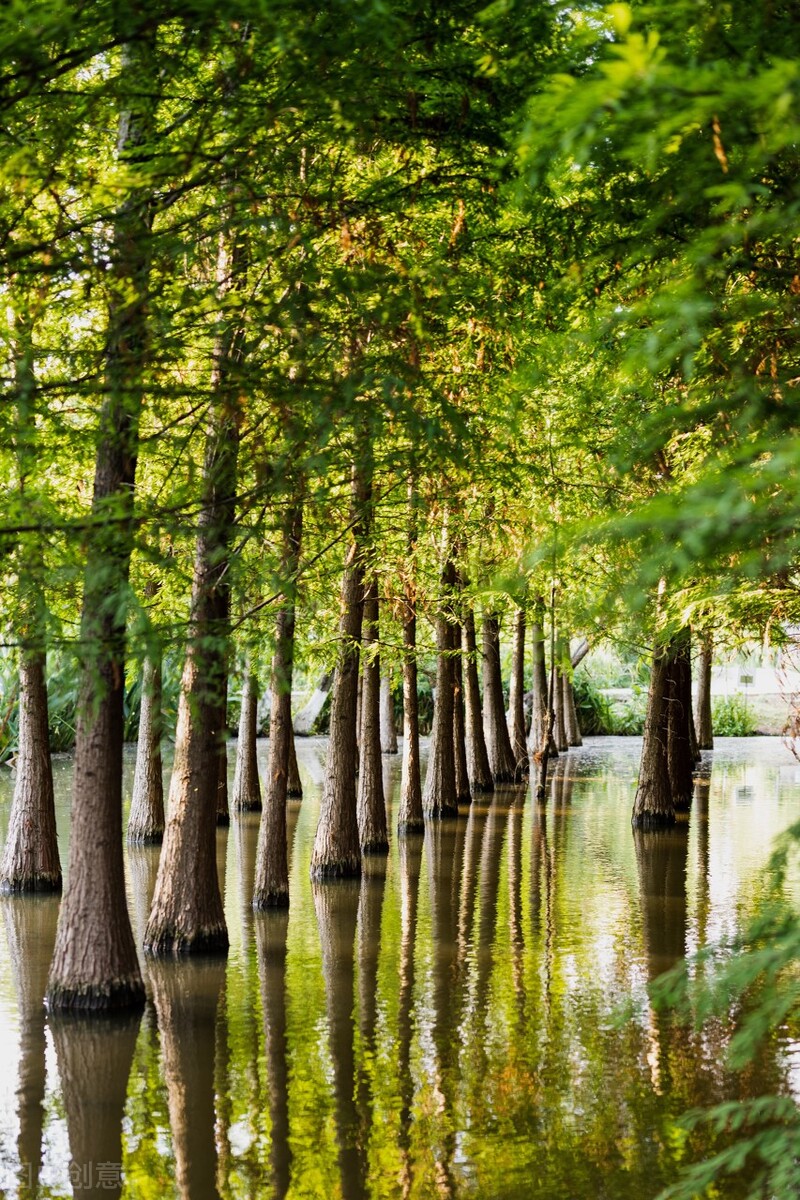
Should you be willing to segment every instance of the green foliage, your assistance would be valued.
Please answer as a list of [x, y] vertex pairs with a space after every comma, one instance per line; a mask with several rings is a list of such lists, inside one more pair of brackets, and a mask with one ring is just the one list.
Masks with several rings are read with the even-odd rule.
[[[796, 860], [800, 843], [800, 823], [783, 834], [766, 873], [770, 889], [758, 913], [739, 937], [704, 949], [660, 978], [653, 987], [653, 999], [659, 1007], [672, 1007], [699, 1027], [735, 1013], [735, 1029], [728, 1048], [727, 1065], [733, 1072], [745, 1072], [778, 1036], [788, 1045], [800, 1035], [800, 915], [785, 893], [789, 864]], [[800, 1190], [800, 1107], [791, 1095], [767, 1095], [748, 1101], [734, 1101], [687, 1113], [681, 1120], [685, 1130], [710, 1129], [722, 1138], [722, 1148], [709, 1158], [686, 1167], [677, 1181], [663, 1192], [658, 1200], [691, 1200], [715, 1187], [724, 1188], [725, 1177], [747, 1169], [747, 1200], [794, 1200]]]
[[614, 732], [611, 706], [606, 698], [597, 687], [594, 680], [584, 670], [575, 674], [573, 682], [576, 710], [581, 731], [586, 734], [609, 734]]
[[739, 694], [735, 693], [729, 696], [712, 699], [712, 726], [715, 735], [733, 737], [747, 737], [756, 733], [753, 717], [744, 697]]

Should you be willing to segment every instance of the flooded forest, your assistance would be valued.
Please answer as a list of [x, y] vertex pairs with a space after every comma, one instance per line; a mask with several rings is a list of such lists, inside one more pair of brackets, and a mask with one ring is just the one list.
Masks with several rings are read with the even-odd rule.
[[0, 1063], [0, 1196], [23, 1200], [68, 1196], [506, 1200], [794, 1200], [800, 1192], [800, 675], [798, 383], [800, 28], [791, 3], [464, 3], [266, 0], [32, 0], [0, 10]]

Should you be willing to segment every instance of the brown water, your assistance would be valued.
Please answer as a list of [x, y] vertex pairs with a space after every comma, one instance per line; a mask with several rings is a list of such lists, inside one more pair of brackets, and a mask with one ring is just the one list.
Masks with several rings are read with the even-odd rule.
[[[719, 740], [709, 780], [699, 785], [688, 828], [635, 841], [628, 824], [640, 747], [637, 739], [593, 739], [555, 764], [547, 807], [537, 808], [525, 790], [502, 789], [490, 805], [476, 803], [456, 821], [429, 825], [424, 838], [393, 844], [388, 861], [369, 861], [361, 884], [310, 885], [308, 872], [326, 742], [298, 744], [305, 799], [290, 806], [291, 912], [254, 916], [250, 908], [258, 817], [244, 816], [217, 837], [231, 942], [228, 960], [145, 965], [150, 1002], [141, 1020], [46, 1020], [42, 1003], [59, 902], [47, 899], [3, 899], [0, 913], [0, 1194], [9, 1196], [252, 1197], [444, 1197], [650, 1200], [675, 1174], [686, 1145], [675, 1119], [690, 1106], [775, 1088], [800, 1090], [797, 1048], [780, 1037], [742, 1083], [722, 1063], [728, 1031], [720, 1024], [700, 1034], [677, 1027], [647, 1003], [647, 982], [685, 953], [734, 930], [758, 909], [772, 838], [797, 815], [800, 769], [778, 739]], [[128, 889], [135, 930], [141, 935], [154, 882], [158, 851], [128, 851]], [[56, 760], [60, 844], [66, 864], [71, 760]], [[398, 799], [399, 759], [384, 759], [392, 810]], [[5, 834], [12, 781], [0, 774], [0, 833]], [[635, 1016], [622, 1023], [618, 1012], [632, 1000]]]

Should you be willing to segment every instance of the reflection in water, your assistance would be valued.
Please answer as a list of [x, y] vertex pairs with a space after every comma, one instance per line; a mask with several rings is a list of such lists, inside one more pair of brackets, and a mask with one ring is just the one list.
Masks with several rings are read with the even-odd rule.
[[[697, 1035], [650, 1007], [646, 985], [689, 948], [733, 931], [759, 907], [771, 839], [794, 818], [800, 786], [791, 756], [767, 739], [715, 750], [713, 780], [699, 777], [689, 828], [631, 836], [630, 809], [639, 757], [635, 739], [591, 739], [555, 761], [544, 806], [517, 789], [500, 789], [489, 804], [477, 800], [452, 822], [429, 822], [423, 837], [394, 839], [389, 857], [370, 861], [362, 883], [310, 884], [308, 867], [320, 798], [309, 771], [324, 748], [312, 739], [297, 744], [307, 796], [288, 806], [292, 896], [290, 912], [253, 915], [250, 905], [258, 818], [242, 816], [217, 837], [231, 947], [227, 962], [146, 963], [150, 995], [128, 1080], [135, 1025], [52, 1023], [58, 1071], [41, 1006], [58, 901], [48, 897], [3, 900], [0, 964], [0, 1055], [20, 1037], [16, 1069], [0, 1075], [0, 1193], [26, 1196], [27, 1162], [41, 1194], [70, 1195], [69, 1158], [80, 1159], [73, 1194], [119, 1190], [118, 1181], [96, 1175], [102, 1164], [124, 1162], [128, 1197], [278, 1197], [452, 1196], [458, 1200], [652, 1200], [691, 1152], [715, 1152], [713, 1134], [698, 1130], [689, 1145], [674, 1135], [676, 1115], [691, 1106], [788, 1087], [788, 1058], [780, 1036], [747, 1075], [736, 1079], [723, 1066], [731, 1025], [720, 1021]], [[149, 908], [157, 851], [128, 852], [128, 876], [134, 927], [141, 929]], [[399, 760], [386, 758], [387, 796], [394, 795]], [[620, 1026], [617, 1011], [632, 1001], [636, 1018]], [[753, 788], [758, 804], [737, 801], [743, 787]], [[3, 777], [0, 772], [0, 824], [4, 818]], [[725, 1200], [740, 1200], [733, 1182]]]
[[342, 1194], [345, 1200], [359, 1200], [366, 1195], [366, 1162], [359, 1136], [359, 1118], [355, 1099], [354, 966], [354, 947], [361, 885], [360, 881], [339, 880], [311, 884], [322, 954], [322, 967], [325, 985], [329, 1046], [333, 1069], [338, 1156]]
[[46, 1077], [46, 1044], [44, 998], [50, 961], [53, 953], [59, 904], [59, 897], [44, 895], [21, 896], [13, 895], [0, 900], [17, 996], [20, 1044], [17, 1095], [19, 1128], [18, 1144], [19, 1174], [18, 1184], [20, 1200], [37, 1193], [41, 1165]]
[[97, 1018], [58, 1015], [51, 1022], [68, 1131], [71, 1160], [69, 1172], [74, 1197], [107, 1197], [121, 1194], [123, 1177], [122, 1168], [123, 1159], [121, 1126], [131, 1068], [141, 1016], [137, 1013]]
[[225, 961], [217, 956], [182, 961], [154, 960], [150, 963], [150, 979], [160, 1035], [178, 1192], [182, 1200], [216, 1200], [217, 1150], [215, 1136], [215, 1053], [218, 1009], [225, 981]]

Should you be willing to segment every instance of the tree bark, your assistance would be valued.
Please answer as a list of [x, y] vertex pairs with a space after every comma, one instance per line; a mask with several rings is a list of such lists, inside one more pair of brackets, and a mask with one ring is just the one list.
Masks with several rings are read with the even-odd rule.
[[700, 662], [698, 676], [697, 707], [697, 742], [699, 750], [713, 749], [713, 733], [711, 703], [711, 681], [713, 650], [713, 643], [710, 635], [704, 635], [701, 640], [700, 647]]
[[19, 674], [19, 746], [16, 778], [5, 848], [0, 869], [0, 893], [61, 891], [62, 876], [58, 849], [48, 728], [47, 694], [44, 671], [45, 657], [41, 650], [22, 648]]
[[454, 738], [454, 700], [455, 682], [454, 659], [458, 644], [457, 639], [458, 628], [452, 618], [452, 593], [456, 576], [452, 560], [447, 549], [442, 575], [441, 598], [436, 620], [437, 660], [436, 692], [427, 771], [423, 796], [424, 811], [429, 817], [440, 818], [458, 816], [458, 799], [456, 789]]
[[[220, 728], [217, 751], [216, 821], [216, 825], [220, 827], [226, 827], [230, 825], [230, 807], [229, 802], [227, 741], [229, 733], [227, 717], [228, 703], [227, 658], [226, 654], [226, 664], [225, 677], [221, 684], [222, 690], [220, 704]], [[230, 596], [228, 592], [228, 606], [230, 601]]]
[[257, 727], [258, 679], [246, 669], [243, 684], [237, 746], [232, 806], [235, 812], [256, 812], [262, 810], [262, 801], [257, 760]]
[[672, 638], [669, 646], [667, 692], [667, 724], [668, 740], [667, 749], [669, 780], [675, 812], [686, 812], [690, 809], [693, 793], [693, 772], [694, 758], [691, 741], [691, 683], [690, 634], [688, 628], [682, 630]]
[[515, 762], [515, 780], [519, 782], [527, 777], [529, 770], [529, 763], [526, 736], [524, 702], [525, 630], [525, 613], [523, 609], [516, 609], [514, 616], [514, 626], [509, 697], [509, 734]]
[[[225, 766], [226, 711], [230, 616], [230, 551], [235, 529], [237, 468], [241, 411], [244, 322], [238, 303], [234, 305], [217, 339], [211, 383], [212, 391], [203, 476], [203, 505], [199, 516], [192, 589], [189, 638], [181, 684], [168, 818], [152, 910], [145, 937], [145, 950], [152, 955], [200, 953], [228, 950], [228, 938], [215, 863], [220, 778]], [[244, 248], [240, 235], [231, 228], [221, 239], [218, 274], [221, 297], [241, 287], [245, 271]]]
[[386, 671], [381, 677], [380, 684], [380, 725], [381, 749], [383, 754], [397, 754], [398, 746], [394, 715], [394, 706], [390, 674]]
[[[545, 729], [549, 726], [548, 687], [545, 651], [544, 616], [545, 602], [541, 596], [535, 603], [535, 616], [531, 626], [533, 676], [532, 681], [532, 716], [529, 740], [529, 748], [531, 755], [540, 752]], [[548, 757], [556, 757], [559, 752], [551, 736], [548, 752]]]
[[484, 732], [478, 676], [476, 636], [473, 610], [469, 608], [465, 611], [461, 637], [463, 666], [466, 742], [469, 781], [473, 794], [494, 792], [494, 785]]
[[[143, 1005], [145, 994], [126, 903], [122, 847], [122, 772], [126, 602], [133, 537], [133, 500], [147, 330], [147, 303], [151, 254], [152, 189], [149, 185], [133, 188], [114, 215], [110, 277], [113, 293], [106, 338], [105, 397], [99, 418], [92, 515], [86, 538], [86, 566], [80, 633], [81, 660], [68, 885], [62, 901], [47, 997], [50, 1009], [109, 1009]], [[137, 163], [137, 178], [148, 155], [148, 143], [154, 131], [155, 95], [155, 32], [151, 29], [124, 47], [121, 86], [137, 99], [120, 116], [118, 145], [119, 159]]]
[[483, 725], [494, 784], [512, 783], [515, 776], [515, 761], [506, 722], [500, 663], [500, 630], [499, 619], [496, 614], [485, 613], [483, 617], [483, 688], [484, 696]]
[[459, 803], [470, 803], [472, 798], [470, 786], [466, 745], [465, 710], [463, 683], [463, 664], [460, 649], [460, 626], [455, 626], [453, 634], [454, 714], [453, 739], [454, 743], [456, 796]]
[[289, 735], [289, 759], [287, 789], [287, 797], [294, 799], [301, 799], [303, 794], [302, 783], [299, 770], [294, 733], [292, 728], [290, 718]]
[[140, 715], [132, 799], [127, 830], [127, 843], [139, 845], [160, 843], [163, 838], [165, 819], [163, 793], [163, 775], [161, 751], [162, 723], [161, 707], [162, 701], [162, 667], [160, 655], [147, 654], [143, 666]]
[[566, 671], [562, 676], [562, 703], [564, 714], [566, 735], [569, 746], [582, 746], [582, 739], [575, 701], [573, 682], [571, 677]]
[[379, 629], [379, 607], [377, 579], [373, 572], [365, 588], [362, 643], [365, 649], [362, 673], [362, 686], [360, 764], [357, 798], [357, 817], [362, 854], [386, 854], [389, 849], [381, 754], [380, 702], [380, 663], [378, 655], [370, 655], [370, 647], [377, 645]]
[[[424, 830], [420, 762], [418, 694], [417, 684], [416, 623], [416, 587], [410, 571], [405, 580], [402, 622], [404, 655], [403, 662], [403, 748], [400, 802], [398, 816], [398, 833], [402, 835]], [[416, 511], [416, 497], [412, 484], [409, 488], [410, 517], [407, 550], [408, 563], [413, 562], [417, 536]]]
[[303, 503], [296, 502], [286, 512], [282, 531], [282, 561], [283, 593], [276, 617], [275, 646], [272, 660], [270, 733], [266, 799], [259, 829], [253, 907], [259, 909], [289, 906], [289, 887], [286, 803], [289, 792], [294, 744], [291, 711], [294, 654], [296, 581], [302, 542]]
[[371, 483], [368, 475], [360, 468], [353, 471], [352, 536], [344, 572], [341, 597], [340, 642], [331, 713], [329, 742], [320, 813], [311, 860], [311, 879], [361, 876], [361, 860], [356, 807], [357, 731], [356, 726], [359, 679], [359, 648], [363, 621], [364, 576], [363, 550], [366, 537], [367, 510], [371, 496]]
[[639, 779], [632, 812], [632, 824], [635, 829], [655, 829], [675, 824], [675, 810], [670, 785], [667, 749], [668, 737], [668, 712], [667, 695], [669, 664], [667, 647], [655, 643], [640, 766]]
[[556, 747], [559, 753], [569, 750], [569, 742], [567, 736], [564, 703], [564, 672], [565, 646], [563, 638], [558, 638], [556, 644], [556, 673], [553, 702], [554, 716], [553, 734]]

